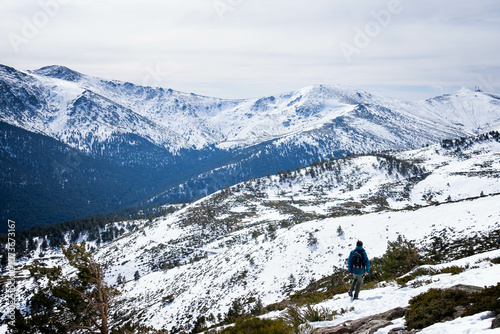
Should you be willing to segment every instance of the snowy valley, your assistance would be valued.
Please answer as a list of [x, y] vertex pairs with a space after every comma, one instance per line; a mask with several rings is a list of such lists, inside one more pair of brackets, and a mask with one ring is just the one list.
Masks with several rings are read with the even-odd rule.
[[[345, 292], [335, 294], [315, 305], [338, 313], [331, 320], [310, 323], [311, 328], [319, 329], [400, 307], [406, 307], [411, 298], [432, 288], [449, 288], [458, 284], [474, 285], [479, 287], [497, 285], [500, 276], [499, 251], [495, 242], [500, 236], [500, 136], [497, 131], [482, 135], [451, 140], [413, 150], [354, 155], [316, 162], [309, 166], [249, 180], [220, 190], [170, 214], [153, 219], [113, 223], [118, 226], [135, 226], [131, 231], [110, 242], [97, 243], [84, 233], [75, 237], [95, 249], [95, 258], [104, 265], [107, 282], [121, 290], [111, 311], [112, 323], [118, 325], [130, 320], [159, 329], [165, 328], [174, 333], [191, 331], [201, 320], [205, 328], [220, 324], [237, 301], [248, 315], [258, 302], [267, 310], [261, 317], [276, 318], [284, 315], [285, 310], [279, 307], [280, 303], [304, 292], [312, 283], [327, 279], [346, 266], [346, 260], [357, 240], [363, 240], [370, 259], [383, 256], [388, 244], [402, 237], [414, 242], [425, 256], [439, 258], [435, 264], [419, 267], [427, 270], [403, 283], [393, 280], [379, 282], [361, 291], [361, 300], [352, 302]], [[66, 263], [58, 249], [43, 250], [39, 247], [17, 263], [20, 308], [24, 309], [36, 285], [27, 268], [37, 262], [52, 266]], [[488, 312], [433, 325], [424, 329], [422, 333], [500, 332], [500, 329], [490, 330], [492, 318]], [[400, 317], [375, 333], [387, 333], [391, 328], [404, 326], [404, 319]], [[462, 268], [455, 274], [438, 272], [452, 266]], [[6, 297], [2, 295], [1, 312], [5, 313]]]
[[[498, 129], [500, 122], [500, 97], [494, 94], [463, 89], [454, 94], [447, 94], [423, 101], [403, 101], [337, 85], [316, 85], [277, 95], [250, 99], [221, 99], [160, 88], [145, 87], [114, 80], [106, 80], [76, 72], [63, 66], [49, 66], [33, 71], [22, 71], [0, 64], [0, 156], [2, 163], [0, 189], [4, 203], [1, 214], [5, 218], [18, 220], [22, 229], [133, 207], [188, 202], [245, 180], [309, 165], [313, 162], [350, 155], [382, 151], [415, 149], [444, 139], [475, 135]], [[19, 203], [32, 202], [32, 209]]]

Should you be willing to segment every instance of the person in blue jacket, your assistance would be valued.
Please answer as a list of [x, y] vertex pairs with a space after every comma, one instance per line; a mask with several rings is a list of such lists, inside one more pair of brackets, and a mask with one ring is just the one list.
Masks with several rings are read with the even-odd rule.
[[363, 282], [364, 275], [368, 275], [370, 271], [370, 263], [362, 242], [363, 241], [357, 241], [356, 248], [350, 252], [348, 260], [348, 272], [353, 275], [353, 281], [350, 290], [348, 291], [348, 295], [353, 298], [353, 290], [354, 292], [354, 299], [358, 299], [360, 289]]

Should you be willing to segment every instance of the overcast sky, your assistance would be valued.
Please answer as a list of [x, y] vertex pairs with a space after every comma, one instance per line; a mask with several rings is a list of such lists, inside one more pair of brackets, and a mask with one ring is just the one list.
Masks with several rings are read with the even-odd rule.
[[455, 91], [464, 86], [471, 89], [478, 85], [485, 90], [500, 93], [500, 0], [494, 0], [281, 0], [1, 0], [0, 5], [0, 63], [22, 70], [28, 70], [55, 64], [67, 66], [82, 73], [102, 77], [226, 98], [260, 97], [293, 90], [313, 84], [338, 84], [356, 87], [367, 91], [409, 100], [421, 99]]

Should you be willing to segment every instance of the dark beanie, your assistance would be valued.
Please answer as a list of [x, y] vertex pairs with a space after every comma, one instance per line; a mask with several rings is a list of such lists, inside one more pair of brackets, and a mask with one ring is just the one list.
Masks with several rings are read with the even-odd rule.
[[358, 240], [356, 246], [362, 247], [363, 246], [363, 242]]

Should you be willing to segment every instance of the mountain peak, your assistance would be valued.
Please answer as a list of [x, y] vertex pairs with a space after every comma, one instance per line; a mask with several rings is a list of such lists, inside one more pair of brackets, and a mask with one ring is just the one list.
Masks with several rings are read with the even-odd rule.
[[17, 72], [15, 71], [17, 70], [12, 67], [6, 65], [0, 64], [0, 71], [9, 72], [7, 73], [12, 73]]
[[464, 95], [473, 93], [473, 91], [467, 88], [462, 86], [457, 92], [457, 94]]
[[303, 88], [299, 90], [299, 93], [304, 96], [307, 96], [314, 99], [330, 99], [335, 100], [342, 103], [352, 104], [356, 104], [363, 103], [367, 101], [371, 101], [374, 96], [371, 94], [361, 90], [351, 87], [337, 84], [331, 85], [318, 84], [316, 85], [308, 86]]
[[44, 76], [75, 82], [80, 80], [83, 76], [82, 74], [71, 69], [67, 67], [59, 65], [49, 65], [51, 66], [46, 66], [31, 72], [38, 75]]

